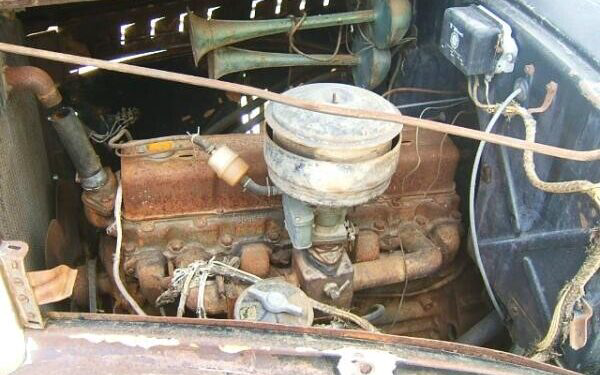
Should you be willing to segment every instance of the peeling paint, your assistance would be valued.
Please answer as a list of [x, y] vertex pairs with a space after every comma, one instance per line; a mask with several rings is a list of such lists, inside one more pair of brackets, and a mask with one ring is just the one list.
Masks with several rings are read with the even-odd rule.
[[298, 353], [319, 353], [319, 350], [313, 348], [307, 347], [296, 347], [294, 350]]
[[235, 345], [220, 345], [219, 348], [222, 351], [229, 354], [234, 354], [249, 350], [253, 349], [252, 348], [247, 346]]
[[23, 364], [29, 364], [33, 363], [32, 358], [32, 354], [40, 348], [33, 338], [28, 338], [26, 342], [26, 356], [24, 361]]
[[157, 346], [175, 346], [179, 345], [179, 340], [171, 338], [157, 338], [140, 335], [130, 335], [108, 334], [104, 335], [102, 334], [83, 333], [69, 336], [72, 339], [83, 339], [95, 343], [99, 343], [104, 342], [112, 344], [113, 343], [118, 343], [132, 347], [140, 347], [147, 349]]
[[396, 367], [396, 363], [401, 359], [387, 351], [354, 348], [350, 347], [345, 347], [340, 349], [324, 351], [331, 355], [339, 356], [340, 358], [337, 365], [337, 369], [341, 375], [361, 375], [367, 373], [370, 375], [389, 375], [393, 374]]

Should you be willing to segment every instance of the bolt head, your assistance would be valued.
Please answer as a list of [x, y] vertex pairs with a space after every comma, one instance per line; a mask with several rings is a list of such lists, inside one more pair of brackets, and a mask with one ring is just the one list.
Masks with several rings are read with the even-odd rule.
[[167, 246], [168, 249], [173, 252], [177, 252], [181, 251], [184, 245], [183, 241], [179, 239], [174, 239], [170, 241], [169, 242]]
[[134, 243], [130, 242], [126, 242], [123, 247], [126, 252], [130, 253], [134, 251], [136, 247]]
[[152, 222], [143, 222], [141, 225], [141, 227], [142, 231], [146, 232], [150, 232], [154, 230], [154, 223]]
[[427, 224], [427, 220], [424, 217], [420, 216], [416, 216], [414, 219], [417, 224], [422, 226]]
[[376, 219], [378, 220], [375, 220], [374, 224], [373, 224], [375, 229], [379, 230], [383, 230], [385, 228], [385, 224], [384, 220], [380, 219]]
[[223, 234], [220, 239], [221, 244], [224, 246], [231, 246], [233, 242], [233, 239], [231, 235], [227, 234]]
[[275, 230], [272, 230], [267, 232], [267, 236], [270, 241], [277, 241], [280, 239], [280, 235], [279, 231]]

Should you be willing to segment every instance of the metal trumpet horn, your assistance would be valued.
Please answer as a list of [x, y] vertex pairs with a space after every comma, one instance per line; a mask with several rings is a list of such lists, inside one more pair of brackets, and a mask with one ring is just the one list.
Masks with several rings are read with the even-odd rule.
[[360, 51], [355, 55], [341, 54], [333, 56], [329, 55], [307, 55], [260, 52], [231, 47], [225, 47], [214, 50], [208, 54], [208, 65], [209, 77], [216, 79], [231, 73], [266, 68], [300, 66], [353, 66], [352, 73], [355, 84], [360, 87], [369, 88], [375, 87], [385, 79], [390, 68], [391, 56], [389, 50], [380, 50], [374, 47], [358, 48], [356, 42], [354, 50]]
[[[377, 48], [386, 49], [399, 43], [406, 33], [410, 24], [411, 14], [411, 8], [409, 0], [368, 0], [369, 9], [347, 12], [306, 17], [298, 29], [311, 29], [352, 24], [368, 23], [365, 33]], [[189, 16], [191, 44], [196, 64], [207, 53], [218, 48], [259, 37], [287, 32], [294, 26], [294, 20], [287, 18], [252, 21], [224, 20], [208, 20], [197, 16], [190, 12]]]

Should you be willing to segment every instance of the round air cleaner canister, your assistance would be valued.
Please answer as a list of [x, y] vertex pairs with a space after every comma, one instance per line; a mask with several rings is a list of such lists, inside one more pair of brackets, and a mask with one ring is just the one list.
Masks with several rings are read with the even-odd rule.
[[[319, 113], [272, 102], [266, 108], [267, 134], [264, 147], [264, 153], [270, 179], [285, 193], [297, 199], [311, 204], [335, 207], [347, 207], [362, 204], [384, 192], [396, 168], [400, 150], [402, 124], [353, 118]], [[373, 92], [353, 86], [333, 83], [316, 83], [293, 88], [284, 94], [297, 98], [355, 109], [365, 109], [393, 113], [400, 113], [393, 104]]]

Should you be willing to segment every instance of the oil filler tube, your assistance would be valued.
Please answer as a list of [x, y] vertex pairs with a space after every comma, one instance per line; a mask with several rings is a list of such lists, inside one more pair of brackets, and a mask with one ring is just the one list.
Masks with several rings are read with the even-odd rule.
[[62, 107], [50, 115], [49, 120], [52, 122], [61, 142], [65, 148], [79, 176], [82, 188], [86, 190], [95, 190], [101, 188], [106, 182], [108, 177], [102, 166], [101, 162], [91, 143], [85, 130], [83, 124], [73, 109], [69, 107]]

